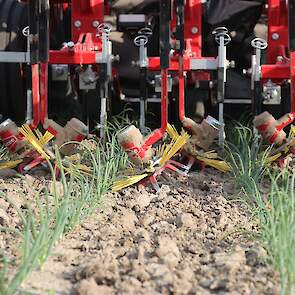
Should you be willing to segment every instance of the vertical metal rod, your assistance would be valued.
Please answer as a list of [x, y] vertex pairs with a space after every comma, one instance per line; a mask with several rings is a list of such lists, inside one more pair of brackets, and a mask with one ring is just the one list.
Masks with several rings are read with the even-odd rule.
[[146, 82], [147, 84], [147, 71], [146, 67], [142, 67], [141, 69], [140, 67], [140, 90], [141, 94], [140, 101], [140, 115], [139, 126], [142, 133], [144, 134], [146, 126], [145, 128], [146, 123], [145, 121], [146, 109], [147, 91]]
[[177, 43], [177, 49], [179, 56], [178, 84], [178, 95], [179, 118], [181, 122], [185, 119], [185, 81], [183, 61], [183, 57], [185, 50], [184, 26], [184, 9], [185, 1], [183, 0], [175, 0], [174, 3], [174, 7], [177, 19], [176, 22], [176, 34], [175, 32]]
[[109, 78], [111, 75], [111, 56], [112, 50], [111, 43], [109, 40], [109, 32], [105, 30], [102, 33], [102, 54], [104, 62], [104, 79], [102, 87], [101, 85], [100, 97], [101, 101], [100, 118], [100, 136], [103, 141], [105, 138], [105, 130], [107, 119], [107, 100], [108, 96]]
[[38, 31], [38, 1], [32, 0], [33, 1], [28, 1], [28, 12], [29, 26], [30, 54], [30, 60], [31, 64], [37, 63], [38, 61], [38, 38], [39, 40]]
[[260, 75], [261, 57], [261, 49], [257, 48], [255, 50], [255, 57], [253, 57], [253, 64], [254, 62], [253, 69], [254, 71], [253, 76], [254, 78], [252, 84], [253, 82], [252, 88], [253, 86], [253, 95], [252, 110], [253, 116], [255, 116], [261, 113], [262, 109], [262, 88]]
[[102, 140], [105, 136], [105, 128], [106, 118], [107, 100], [106, 98], [105, 83], [103, 87], [101, 87], [101, 104], [100, 121], [101, 126], [100, 129], [100, 136]]
[[184, 88], [185, 82], [183, 68], [183, 57], [181, 54], [179, 57], [179, 77], [178, 75], [179, 82], [179, 86], [178, 84], [179, 90], [179, 117], [180, 121], [183, 121], [185, 118], [185, 111], [184, 92]]
[[27, 100], [26, 117], [25, 119], [26, 123], [30, 123], [33, 117], [32, 100], [32, 90], [28, 88], [27, 87], [26, 96]]
[[140, 101], [140, 111], [139, 126], [142, 133], [144, 133], [146, 128], [146, 124], [145, 120], [146, 110], [147, 90], [147, 85], [146, 87], [147, 81], [147, 51], [146, 42], [144, 38], [140, 39], [139, 54], [140, 74], [140, 94], [141, 92]]
[[27, 99], [26, 118], [26, 123], [28, 123], [28, 124], [32, 121], [33, 117], [33, 110], [32, 91], [32, 75], [31, 68], [29, 64], [27, 64], [25, 68], [26, 74], [26, 86], [27, 92], [26, 90], [27, 96], [26, 95]]
[[221, 127], [219, 131], [219, 144], [222, 148], [224, 145], [225, 138], [224, 127], [224, 97], [225, 93], [226, 73], [225, 65], [226, 57], [226, 48], [224, 40], [224, 36], [220, 35], [220, 41], [218, 51], [218, 77], [217, 96], [217, 100], [219, 104], [218, 106], [219, 120]]

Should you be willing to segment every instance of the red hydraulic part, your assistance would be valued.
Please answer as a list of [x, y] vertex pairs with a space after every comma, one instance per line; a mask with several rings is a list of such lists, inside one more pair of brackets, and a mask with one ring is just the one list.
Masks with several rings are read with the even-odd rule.
[[268, 0], [268, 41], [267, 64], [261, 66], [261, 78], [264, 80], [271, 80], [278, 83], [282, 83], [284, 81], [290, 80], [291, 84], [291, 111], [295, 113], [295, 1], [291, 0], [287, 1], [283, 0]]

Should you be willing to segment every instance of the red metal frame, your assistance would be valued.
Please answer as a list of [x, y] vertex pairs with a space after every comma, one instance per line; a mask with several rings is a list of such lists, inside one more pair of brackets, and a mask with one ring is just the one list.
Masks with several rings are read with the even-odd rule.
[[82, 33], [79, 37], [77, 42], [75, 43], [73, 48], [69, 48], [65, 46], [60, 50], [50, 50], [49, 55], [49, 63], [52, 64], [97, 64], [97, 54], [101, 52], [102, 48], [101, 38], [92, 33], [85, 33], [87, 34]]
[[[145, 151], [153, 144], [163, 137], [163, 135], [166, 130], [168, 121], [168, 100], [167, 79], [168, 71], [173, 71], [178, 72], [179, 84], [179, 117], [182, 122], [185, 118], [185, 104], [184, 100], [185, 82], [184, 72], [191, 71], [190, 66], [191, 58], [198, 58], [203, 60], [202, 53], [202, 0], [187, 0], [185, 8], [185, 19], [184, 34], [186, 49], [183, 56], [178, 55], [177, 52], [170, 57], [169, 69], [161, 69], [162, 79], [161, 115], [161, 127], [149, 135], [142, 147]], [[151, 57], [149, 60], [148, 70], [153, 71], [160, 71], [160, 57]], [[174, 31], [176, 26], [176, 16], [174, 13], [171, 23], [171, 31]], [[206, 71], [196, 71], [202, 75], [196, 75], [196, 77], [210, 78]], [[192, 74], [191, 77], [195, 77]]]
[[[203, 16], [202, 2], [201, 0], [187, 0], [185, 8], [184, 34], [186, 49], [182, 58], [175, 52], [170, 58], [170, 62], [169, 71], [178, 72], [179, 88], [179, 117], [182, 122], [185, 118], [185, 79], [184, 72], [191, 72], [190, 78], [194, 80], [200, 79], [206, 80], [210, 80], [210, 73], [207, 71], [192, 71], [190, 68], [191, 59], [207, 59], [212, 60], [212, 57], [202, 57], [202, 14]], [[160, 57], [153, 57], [149, 59], [149, 64], [148, 68], [152, 71], [156, 71], [160, 70]], [[175, 31], [176, 25], [176, 16], [174, 12], [171, 23], [171, 31]], [[182, 61], [180, 64], [180, 57]]]
[[35, 129], [38, 125], [40, 121], [40, 93], [39, 74], [39, 64], [32, 64], [31, 68], [32, 74], [32, 91], [33, 111], [33, 120], [30, 125], [32, 129]]
[[[72, 11], [71, 9], [72, 17], [72, 41], [76, 43], [79, 39], [80, 35], [89, 33], [95, 36], [96, 32], [96, 27], [94, 21], [97, 24], [103, 22], [104, 16], [104, 0], [72, 0]], [[80, 26], [77, 25], [79, 21]]]
[[[191, 58], [198, 59], [212, 59], [211, 57], [202, 57], [202, 16], [203, 12], [201, 0], [187, 0], [185, 8], [185, 30], [184, 34], [186, 49], [183, 60], [183, 67], [184, 71], [189, 71]], [[156, 71], [160, 69], [160, 61], [159, 57], [150, 57], [149, 60], [149, 70]], [[179, 67], [178, 58], [178, 54], [173, 54], [170, 59], [170, 64], [169, 71], [178, 71]], [[176, 26], [176, 16], [174, 13], [171, 22], [171, 31], [174, 31]]]
[[[74, 48], [69, 48], [65, 46], [60, 50], [50, 50], [49, 55], [49, 64], [97, 64], [98, 56], [102, 49], [102, 44], [100, 36], [97, 35], [97, 25], [103, 21], [104, 15], [104, 0], [86, 0], [82, 1], [78, 0], [71, 0], [72, 14], [72, 39], [74, 42]], [[47, 106], [48, 102], [48, 63], [37, 63], [31, 65], [32, 71], [32, 86], [33, 108], [33, 119], [30, 125], [32, 129], [36, 129], [40, 122], [42, 125], [48, 116]], [[53, 3], [53, 5], [61, 5], [58, 3]], [[51, 22], [55, 22], [53, 18]]]
[[291, 79], [291, 111], [295, 113], [295, 67], [294, 69], [295, 61], [294, 51], [288, 54], [288, 12], [287, 5], [285, 0], [268, 0], [268, 39], [267, 60], [267, 64], [261, 66], [261, 76], [262, 80], [266, 80], [270, 79], [277, 83], [281, 83], [286, 80]]
[[295, 52], [291, 52], [291, 71], [290, 75], [291, 81], [291, 96], [292, 102], [291, 106], [292, 112], [295, 112]]
[[[202, 57], [202, 16], [203, 12], [201, 0], [187, 0], [185, 8], [185, 30], [184, 35], [185, 39], [186, 49], [183, 60], [183, 71], [190, 71], [190, 62], [192, 58], [197, 59], [207, 59], [211, 60], [214, 58], [208, 57]], [[149, 60], [149, 64], [148, 68], [152, 71], [156, 71], [160, 70], [160, 57], [150, 57]], [[175, 54], [170, 57], [170, 64], [169, 71], [178, 71], [179, 67], [178, 56], [179, 55]], [[171, 22], [171, 31], [174, 31], [176, 26], [176, 17], [174, 13]]]

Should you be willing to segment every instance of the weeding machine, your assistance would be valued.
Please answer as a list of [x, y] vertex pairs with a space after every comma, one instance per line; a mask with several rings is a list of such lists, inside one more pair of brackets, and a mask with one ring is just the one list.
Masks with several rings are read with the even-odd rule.
[[[200, 150], [207, 151], [217, 136], [221, 147], [225, 141], [224, 113], [233, 117], [246, 111], [247, 105], [251, 106], [252, 113], [255, 117], [254, 124], [262, 135], [269, 143], [286, 144], [286, 133], [282, 130], [295, 119], [295, 0], [258, 0], [254, 1], [236, 0], [130, 0], [105, 1], [101, 0], [0, 0], [0, 112], [1, 116], [0, 137], [4, 143], [12, 152], [22, 150], [23, 137], [16, 125], [25, 122], [33, 129], [41, 126], [55, 137], [55, 143], [60, 146], [67, 141], [82, 141], [95, 126], [100, 138], [104, 138], [107, 118], [119, 113], [129, 104], [138, 114], [138, 128], [133, 125], [123, 130], [117, 138], [130, 157], [136, 164], [148, 164], [155, 155], [154, 144], [161, 140], [169, 127], [168, 121], [182, 125], [192, 136], [179, 145], [177, 150], [183, 148], [189, 157]], [[169, 162], [170, 168], [176, 166], [186, 172], [189, 166]], [[170, 134], [177, 142], [177, 132], [172, 128]], [[150, 134], [146, 131], [152, 127], [161, 126]], [[288, 113], [279, 120], [273, 118]], [[156, 119], [159, 112], [160, 120]]]

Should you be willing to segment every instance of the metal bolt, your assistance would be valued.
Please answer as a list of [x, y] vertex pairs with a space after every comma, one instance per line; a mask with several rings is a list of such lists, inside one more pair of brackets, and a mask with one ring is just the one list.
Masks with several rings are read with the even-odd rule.
[[69, 41], [68, 43], [67, 41], [67, 47], [69, 51], [75, 50], [74, 49], [75, 43], [73, 41]]
[[92, 26], [95, 28], [97, 28], [99, 25], [99, 21], [95, 20], [92, 22]]
[[80, 20], [76, 20], [74, 23], [74, 25], [76, 28], [80, 28], [81, 26], [81, 21]]
[[280, 36], [279, 35], [278, 33], [273, 33], [272, 36], [273, 41], [274, 40], [278, 40]]
[[197, 34], [198, 32], [198, 28], [196, 27], [192, 27], [191, 31], [193, 35], [194, 34]]

